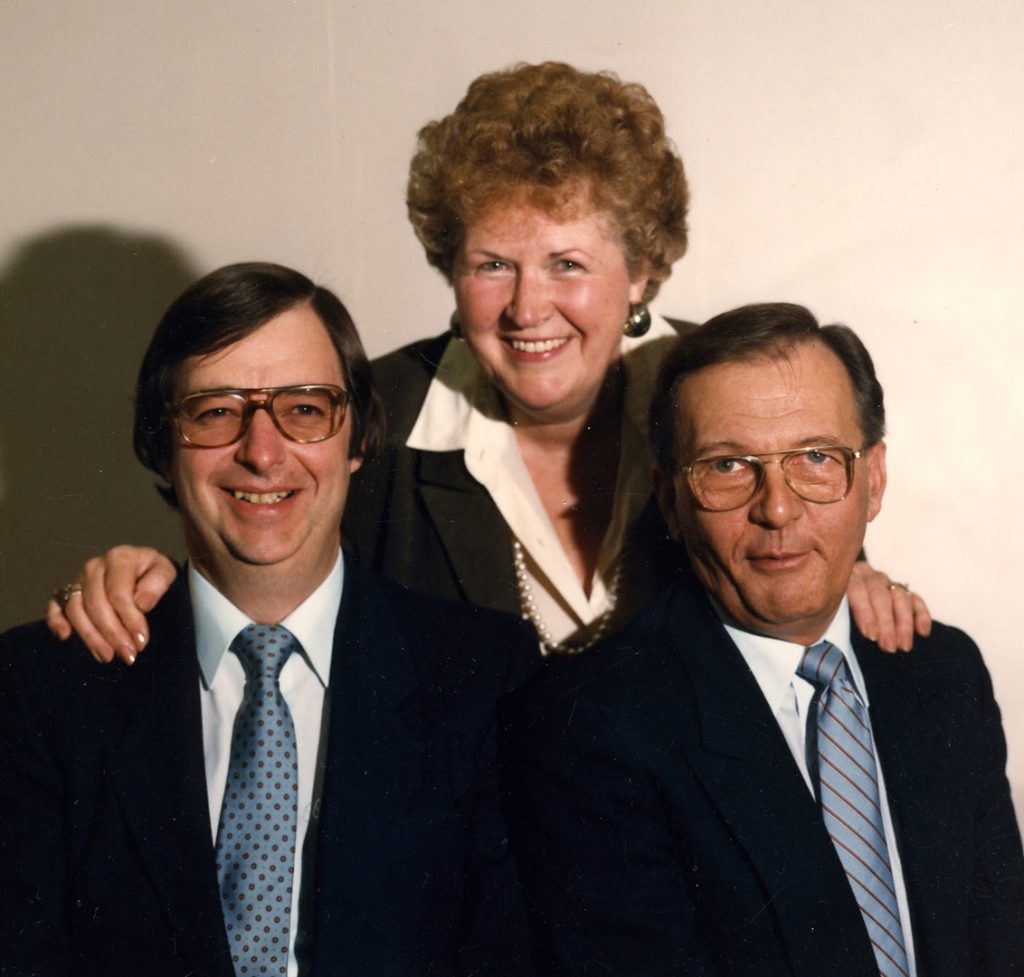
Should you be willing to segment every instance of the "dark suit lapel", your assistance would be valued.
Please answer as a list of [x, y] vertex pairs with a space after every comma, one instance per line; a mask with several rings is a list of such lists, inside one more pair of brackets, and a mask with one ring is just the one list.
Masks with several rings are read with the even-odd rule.
[[151, 618], [152, 643], [125, 677], [121, 692], [125, 721], [122, 737], [111, 745], [109, 761], [111, 777], [140, 862], [164, 902], [169, 927], [174, 931], [182, 956], [210, 972], [218, 957], [225, 977], [232, 975], [218, 894], [204, 765], [198, 667], [196, 662], [191, 609], [184, 580], [179, 580]]
[[416, 672], [384, 590], [372, 577], [350, 563], [346, 564], [344, 592], [336, 630], [331, 670], [329, 732], [317, 842], [315, 872], [314, 972], [334, 973], [364, 933], [364, 922], [373, 916], [376, 891], [385, 878], [389, 850], [394, 843], [422, 771], [423, 730], [415, 709]]
[[[777, 917], [779, 932], [796, 975], [814, 977], [827, 973], [861, 973], [875, 966], [854, 897], [821, 820], [820, 812], [802, 777], [771, 710], [748, 666], [702, 594], [679, 588], [667, 619], [666, 635], [690, 688], [684, 708], [696, 712], [700, 746], [688, 758], [720, 815], [729, 826], [763, 884], [767, 909]], [[673, 621], [687, 622], [685, 627], [673, 627]]]
[[417, 476], [419, 494], [435, 528], [468, 602], [518, 613], [518, 600], [511, 560], [502, 554], [503, 548], [510, 546], [508, 529], [490, 496], [466, 471], [462, 451], [436, 452], [420, 452]]

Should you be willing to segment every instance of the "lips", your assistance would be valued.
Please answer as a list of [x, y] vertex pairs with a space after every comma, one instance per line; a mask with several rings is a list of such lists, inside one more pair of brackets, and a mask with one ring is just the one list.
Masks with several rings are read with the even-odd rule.
[[513, 349], [518, 352], [527, 353], [545, 353], [550, 352], [563, 346], [569, 342], [568, 337], [543, 340], [525, 340], [511, 339], [509, 342]]
[[772, 570], [785, 570], [798, 566], [807, 554], [803, 551], [768, 551], [768, 552], [748, 554], [748, 561], [761, 569]]
[[232, 494], [236, 499], [257, 505], [272, 505], [280, 502], [294, 494], [294, 491], [264, 492], [259, 493], [253, 492], [247, 492], [239, 490], [234, 490]]

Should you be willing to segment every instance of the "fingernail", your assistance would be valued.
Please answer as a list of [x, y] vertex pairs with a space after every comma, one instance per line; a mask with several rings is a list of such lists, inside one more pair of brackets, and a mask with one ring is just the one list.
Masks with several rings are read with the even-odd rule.
[[134, 635], [135, 642], [139, 650], [144, 648], [146, 644], [146, 638], [144, 634], [139, 632]]
[[130, 665], [134, 665], [134, 664], [136, 660], [136, 656], [133, 654], [129, 654], [128, 659]]

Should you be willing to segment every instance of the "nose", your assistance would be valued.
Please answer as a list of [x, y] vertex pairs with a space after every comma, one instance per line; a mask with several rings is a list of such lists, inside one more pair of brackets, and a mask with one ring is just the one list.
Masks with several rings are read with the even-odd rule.
[[765, 463], [763, 484], [751, 504], [750, 519], [757, 524], [774, 529], [780, 529], [801, 516], [804, 508], [804, 502], [790, 487], [786, 481], [780, 464], [776, 461]]
[[283, 461], [286, 453], [285, 439], [274, 423], [268, 409], [258, 408], [253, 411], [247, 431], [236, 444], [235, 458], [238, 463], [255, 472], [267, 471]]
[[528, 328], [543, 323], [550, 316], [551, 304], [547, 286], [534, 274], [528, 271], [521, 271], [517, 276], [513, 292], [506, 310], [507, 317], [519, 328]]

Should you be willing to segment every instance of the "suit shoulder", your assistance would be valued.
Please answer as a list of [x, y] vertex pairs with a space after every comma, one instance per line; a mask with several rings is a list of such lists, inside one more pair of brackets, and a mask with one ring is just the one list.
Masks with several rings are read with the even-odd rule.
[[481, 677], [486, 674], [505, 677], [511, 687], [518, 685], [540, 665], [539, 645], [533, 628], [520, 618], [500, 611], [475, 606], [464, 602], [439, 598], [403, 587], [365, 569], [353, 567], [352, 572], [361, 587], [383, 601], [413, 655], [425, 670], [438, 670]]
[[421, 625], [430, 620], [434, 620], [442, 627], [455, 629], [461, 632], [479, 631], [484, 634], [502, 634], [533, 638], [534, 631], [523, 619], [505, 612], [481, 607], [461, 601], [436, 597], [406, 588], [382, 578], [378, 578], [378, 582], [387, 593], [399, 612], [406, 618]]
[[[409, 464], [414, 453], [405, 448], [405, 442], [416, 421], [441, 357], [450, 339], [448, 334], [410, 344], [371, 361], [373, 377], [384, 407], [386, 422], [386, 438], [379, 452], [372, 458], [368, 458], [352, 480], [353, 508], [372, 509], [381, 502], [373, 497], [385, 493], [388, 480], [394, 476], [396, 468]], [[346, 522], [352, 525], [353, 519], [346, 508]]]
[[[929, 635], [925, 637], [915, 636], [914, 645], [910, 652], [892, 656], [897, 661], [903, 661], [914, 669], [932, 669], [943, 664], [950, 666], [980, 664], [982, 660], [981, 652], [975, 641], [964, 630], [935, 620]], [[873, 642], [868, 642], [869, 647], [876, 653], [883, 656], [883, 660], [890, 660], [890, 656], [880, 651]]]
[[665, 321], [680, 335], [684, 335], [697, 329], [700, 324], [689, 321], [665, 316]]
[[36, 621], [14, 627], [0, 635], [0, 657], [5, 665], [32, 662], [37, 662], [39, 667], [48, 667], [54, 670], [62, 670], [75, 666], [88, 668], [90, 663], [96, 664], [77, 636], [63, 642], [51, 634], [43, 621]]
[[121, 662], [103, 664], [96, 661], [76, 636], [64, 642], [50, 634], [42, 621], [18, 626], [0, 635], [0, 698], [37, 698], [41, 701], [63, 702], [70, 708], [88, 708], [91, 703], [104, 702], [108, 694], [121, 683], [127, 669]]
[[374, 379], [389, 414], [393, 413], [396, 405], [415, 404], [417, 408], [437, 370], [441, 358], [450, 340], [450, 334], [444, 334], [429, 339], [416, 341], [375, 359], [371, 363]]
[[517, 694], [513, 707], [516, 713], [535, 721], [546, 715], [559, 716], [566, 711], [573, 712], [583, 703], [604, 706], [615, 712], [632, 710], [637, 704], [646, 701], [659, 687], [663, 687], [671, 672], [669, 643], [664, 632], [675, 596], [674, 590], [661, 594], [648, 609], [641, 613], [621, 631], [575, 656], [551, 659], [542, 674]]

